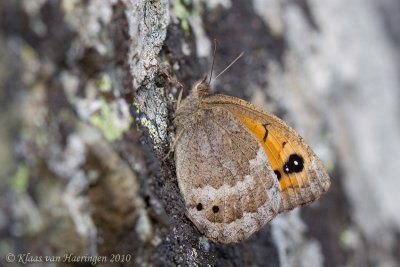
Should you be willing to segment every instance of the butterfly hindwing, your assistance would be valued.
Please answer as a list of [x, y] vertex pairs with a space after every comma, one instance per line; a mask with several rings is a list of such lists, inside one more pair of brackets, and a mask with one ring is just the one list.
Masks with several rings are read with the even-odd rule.
[[272, 170], [262, 146], [243, 124], [230, 112], [220, 107], [212, 107], [200, 110], [196, 115], [195, 122], [191, 127], [185, 129], [176, 147], [176, 158], [178, 182], [181, 191], [184, 197], [189, 216], [199, 230], [211, 239], [222, 243], [238, 242], [248, 237], [278, 214], [280, 205], [278, 180], [274, 179]]

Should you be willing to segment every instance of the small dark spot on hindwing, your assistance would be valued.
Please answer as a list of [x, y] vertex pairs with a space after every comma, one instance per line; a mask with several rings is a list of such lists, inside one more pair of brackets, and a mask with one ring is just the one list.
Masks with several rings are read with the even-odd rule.
[[214, 213], [218, 213], [219, 209], [219, 207], [218, 206], [214, 206], [213, 205], [212, 210]]
[[203, 207], [202, 203], [198, 203], [196, 207], [197, 210], [200, 211], [204, 208]]

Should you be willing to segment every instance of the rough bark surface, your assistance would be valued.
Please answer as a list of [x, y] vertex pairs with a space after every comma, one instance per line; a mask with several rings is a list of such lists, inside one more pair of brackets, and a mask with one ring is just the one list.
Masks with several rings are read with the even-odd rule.
[[[198, 1], [174, 0], [112, 0], [108, 1], [30, 0], [28, 1], [0, 1], [0, 266], [90, 266], [97, 261], [98, 266], [400, 266], [400, 213], [398, 208], [400, 181], [398, 170], [400, 155], [400, 59], [400, 2], [393, 0], [326, 0], [255, 0], [251, 1], [229, 0]], [[214, 69], [218, 73], [243, 50], [245, 56], [212, 84], [214, 91], [243, 98], [283, 118], [299, 132], [326, 164], [332, 180], [332, 188], [316, 203], [279, 216], [245, 242], [231, 245], [216, 244], [203, 237], [185, 215], [184, 203], [177, 186], [173, 154], [166, 156], [175, 138], [172, 120], [181, 83], [184, 97], [195, 81], [209, 74], [213, 48], [213, 38], [219, 39]]]

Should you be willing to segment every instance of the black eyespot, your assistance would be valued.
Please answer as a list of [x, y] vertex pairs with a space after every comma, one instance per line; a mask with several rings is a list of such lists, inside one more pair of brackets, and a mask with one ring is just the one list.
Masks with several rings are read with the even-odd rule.
[[219, 207], [218, 206], [214, 206], [213, 205], [212, 210], [214, 213], [218, 213], [219, 211]]
[[285, 173], [291, 173], [295, 172], [296, 173], [301, 172], [304, 168], [304, 160], [300, 155], [296, 154], [291, 154], [289, 157], [288, 161], [284, 164], [283, 169]]
[[289, 158], [289, 161], [292, 166], [292, 171], [295, 172], [301, 172], [303, 170], [304, 166], [304, 161], [302, 157], [300, 155], [296, 154], [291, 154]]
[[200, 211], [204, 208], [203, 207], [202, 203], [198, 203], [196, 207], [198, 211]]
[[275, 175], [276, 175], [278, 180], [282, 179], [281, 178], [281, 174], [278, 170], [274, 170]]

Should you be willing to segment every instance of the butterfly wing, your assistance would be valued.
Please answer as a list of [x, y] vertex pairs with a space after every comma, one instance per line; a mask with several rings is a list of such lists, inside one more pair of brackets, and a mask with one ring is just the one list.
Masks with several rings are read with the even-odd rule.
[[280, 206], [279, 187], [278, 181], [274, 176], [263, 147], [242, 123], [230, 112], [220, 107], [201, 109], [195, 114], [190, 115], [191, 121], [185, 121], [184, 125], [177, 123], [177, 134], [179, 138], [175, 150], [178, 184], [185, 201], [189, 217], [201, 232], [214, 241], [225, 243], [242, 241], [248, 237], [277, 215]]
[[281, 203], [279, 211], [291, 210], [296, 207], [313, 201], [319, 198], [321, 194], [327, 191], [330, 185], [330, 179], [321, 161], [310, 148], [296, 132], [284, 122], [275, 116], [262, 110], [243, 100], [229, 96], [216, 94], [208, 97], [202, 101], [204, 106], [216, 106], [221, 107], [233, 114], [256, 138], [264, 150], [276, 177], [279, 181], [281, 196]]

